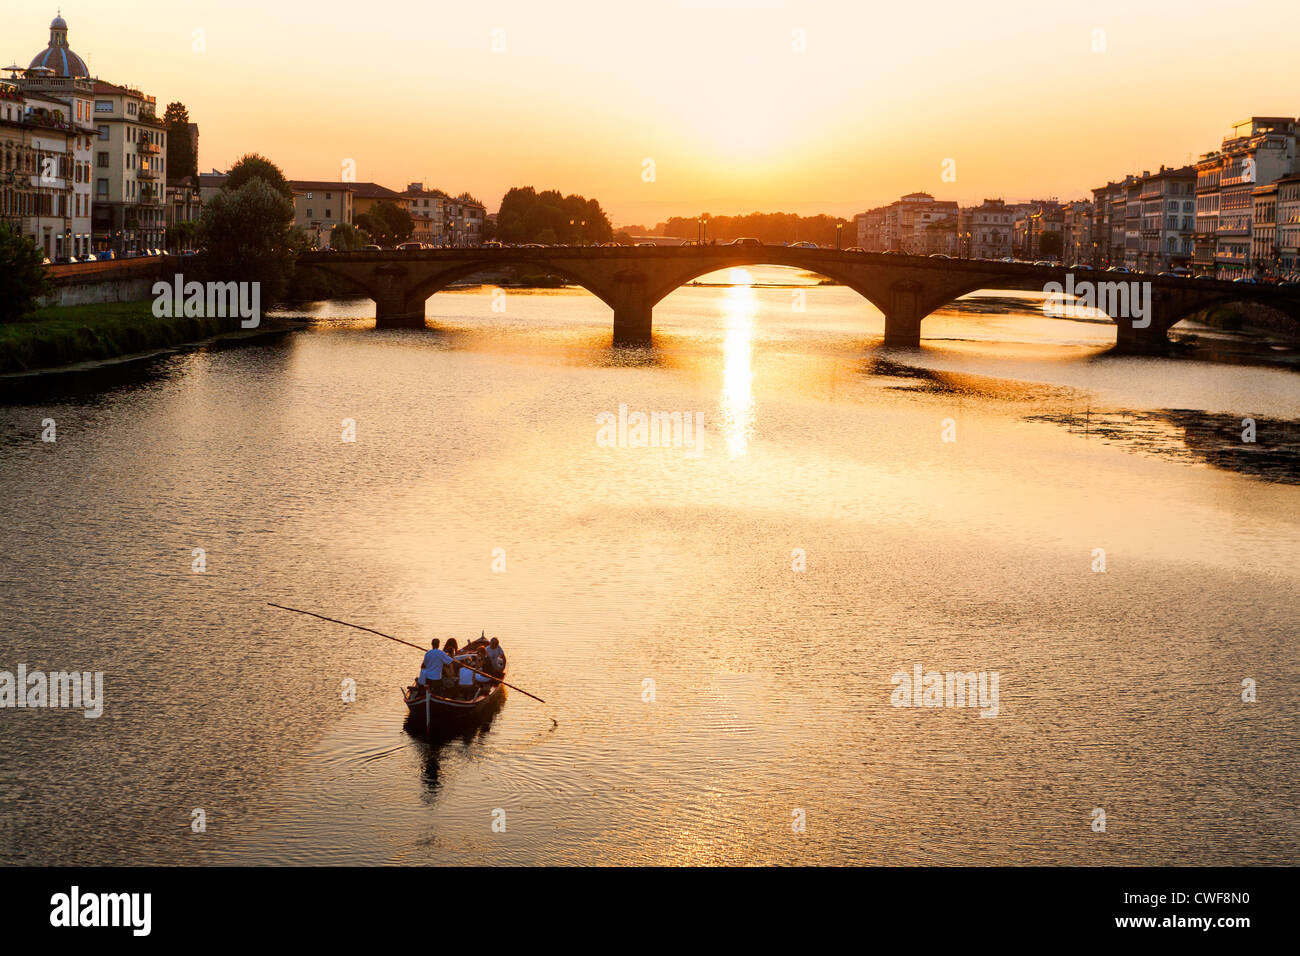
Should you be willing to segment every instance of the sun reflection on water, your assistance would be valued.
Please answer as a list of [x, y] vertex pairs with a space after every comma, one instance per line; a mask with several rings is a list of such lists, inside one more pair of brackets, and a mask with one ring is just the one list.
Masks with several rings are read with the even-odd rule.
[[733, 268], [728, 271], [729, 287], [726, 291], [722, 305], [725, 332], [723, 380], [721, 399], [721, 424], [731, 459], [745, 455], [753, 428], [753, 388], [752, 360], [754, 321], [758, 308], [751, 272], [743, 268]]

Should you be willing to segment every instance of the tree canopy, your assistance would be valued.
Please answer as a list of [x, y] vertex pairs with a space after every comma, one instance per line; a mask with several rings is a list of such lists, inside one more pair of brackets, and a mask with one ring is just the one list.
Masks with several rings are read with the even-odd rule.
[[167, 127], [167, 177], [170, 182], [189, 177], [197, 177], [197, 154], [189, 126], [190, 118], [184, 103], [174, 102], [167, 105], [163, 120]]
[[235, 190], [227, 188], [213, 196], [205, 207], [199, 223], [199, 240], [204, 248], [202, 259], [203, 271], [211, 280], [261, 282], [261, 301], [265, 305], [281, 300], [291, 277], [296, 249], [291, 229], [294, 216], [292, 203], [262, 178], [251, 178]]
[[43, 263], [44, 255], [36, 244], [7, 224], [0, 223], [0, 322], [9, 322], [20, 318], [35, 308], [37, 298], [48, 289], [48, 281]]
[[292, 190], [280, 168], [270, 160], [259, 154], [251, 153], [240, 157], [228, 172], [223, 188], [229, 191], [238, 190], [251, 180], [260, 179], [285, 198], [292, 205], [293, 197]]
[[370, 211], [354, 216], [354, 225], [370, 237], [371, 242], [381, 245], [390, 245], [408, 240], [413, 232], [414, 224], [409, 212], [389, 201], [385, 200], [375, 204]]
[[511, 188], [503, 198], [497, 218], [495, 238], [508, 243], [558, 241], [568, 243], [609, 241], [612, 236], [611, 224], [598, 201], [577, 195], [562, 196], [557, 190], [537, 191], [530, 186]]

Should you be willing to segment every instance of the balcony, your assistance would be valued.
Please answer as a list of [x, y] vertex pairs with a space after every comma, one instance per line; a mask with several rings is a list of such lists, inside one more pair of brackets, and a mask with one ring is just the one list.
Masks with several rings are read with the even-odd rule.
[[137, 170], [137, 179], [142, 180], [151, 181], [158, 180], [159, 176], [158, 172], [150, 168], [144, 167]]
[[138, 144], [137, 148], [139, 153], [156, 155], [161, 153], [161, 148], [157, 143], [142, 140]]

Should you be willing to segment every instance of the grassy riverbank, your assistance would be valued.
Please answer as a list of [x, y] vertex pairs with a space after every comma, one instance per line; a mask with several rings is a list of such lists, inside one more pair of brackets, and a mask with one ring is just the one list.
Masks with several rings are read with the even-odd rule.
[[240, 318], [158, 318], [152, 314], [152, 299], [146, 301], [51, 307], [35, 311], [20, 321], [0, 325], [0, 373], [20, 372], [81, 362], [107, 359], [181, 345], [240, 328]]

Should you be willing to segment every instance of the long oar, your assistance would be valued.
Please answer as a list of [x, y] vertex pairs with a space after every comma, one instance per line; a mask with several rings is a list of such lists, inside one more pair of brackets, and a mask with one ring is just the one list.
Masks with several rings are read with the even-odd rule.
[[[426, 650], [417, 645], [370, 628], [304, 610], [289, 607], [271, 602], [267, 603], [271, 606], [293, 612], [315, 617], [323, 620], [347, 626], [377, 635], [422, 651]], [[457, 665], [512, 689], [542, 703], [546, 703], [543, 699], [505, 681], [494, 675], [480, 671], [467, 664], [457, 661]]]

